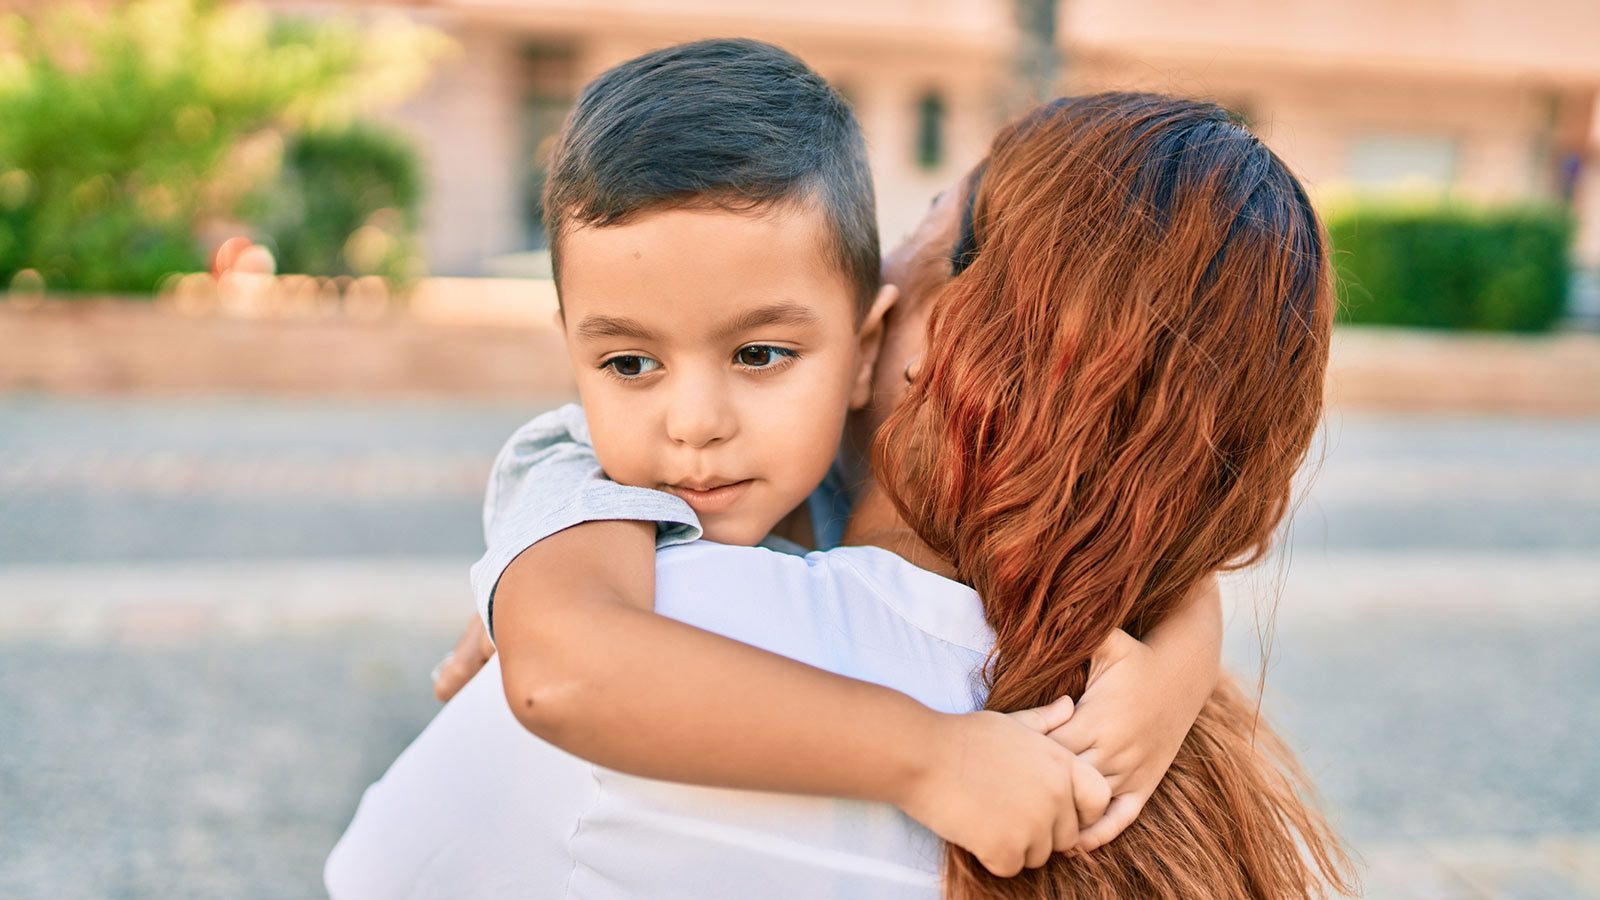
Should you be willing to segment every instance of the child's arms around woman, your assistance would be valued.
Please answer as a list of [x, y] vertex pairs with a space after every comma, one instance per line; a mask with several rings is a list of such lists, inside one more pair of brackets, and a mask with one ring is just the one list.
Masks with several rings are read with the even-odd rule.
[[[895, 691], [828, 673], [653, 614], [657, 520], [666, 544], [698, 536], [693, 514], [668, 495], [604, 482], [584, 445], [581, 412], [570, 406], [524, 427], [498, 460], [485, 511], [490, 550], [474, 573], [482, 611], [492, 614], [508, 700], [519, 720], [539, 737], [591, 761], [632, 774], [695, 783], [892, 802], [947, 840], [968, 848], [998, 874], [1042, 864], [1052, 850], [1095, 847], [1119, 833], [1154, 789], [1216, 680], [1221, 617], [1211, 581], [1180, 615], [1149, 636], [1149, 643], [1109, 641], [1096, 665], [1096, 682], [1082, 699], [1085, 723], [1074, 722], [1070, 700], [1018, 716], [939, 714]], [[635, 515], [656, 521], [584, 521], [591, 515]], [[1108, 788], [1117, 794], [1110, 816], [1102, 818]], [[867, 500], [856, 519], [870, 522], [872, 500]], [[635, 502], [615, 502], [622, 492], [636, 492]], [[1050, 731], [1060, 746], [1039, 736]]]

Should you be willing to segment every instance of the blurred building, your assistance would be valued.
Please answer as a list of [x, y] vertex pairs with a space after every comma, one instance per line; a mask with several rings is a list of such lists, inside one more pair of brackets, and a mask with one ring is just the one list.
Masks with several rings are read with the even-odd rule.
[[[1486, 201], [1551, 200], [1571, 203], [1581, 219], [1579, 261], [1600, 268], [1600, 4], [1592, 0], [1178, 0], [1066, 0], [1057, 7], [1056, 45], [1062, 55], [1062, 90], [1145, 87], [1216, 98], [1257, 129], [1322, 195], [1347, 191], [1449, 193]], [[671, 42], [711, 36], [748, 36], [771, 40], [796, 52], [841, 88], [854, 104], [867, 134], [878, 185], [884, 240], [893, 243], [917, 220], [931, 196], [978, 158], [1016, 92], [1020, 34], [1011, 0], [395, 0], [363, 4], [409, 15], [451, 33], [463, 51], [393, 118], [420, 143], [430, 172], [426, 244], [433, 272], [466, 275], [517, 271], [537, 264], [521, 253], [542, 245], [537, 206], [544, 152], [583, 83], [618, 61]]]

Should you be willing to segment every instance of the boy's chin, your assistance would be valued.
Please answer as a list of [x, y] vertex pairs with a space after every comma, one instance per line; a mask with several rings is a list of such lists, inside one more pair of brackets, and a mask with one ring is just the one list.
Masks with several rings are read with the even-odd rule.
[[728, 519], [709, 520], [701, 516], [702, 540], [737, 546], [753, 546], [763, 542], [776, 523], [766, 523]]

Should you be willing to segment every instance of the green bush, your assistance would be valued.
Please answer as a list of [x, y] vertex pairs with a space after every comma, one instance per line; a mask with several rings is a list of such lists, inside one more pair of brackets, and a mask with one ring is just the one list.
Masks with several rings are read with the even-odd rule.
[[416, 228], [422, 190], [419, 161], [406, 139], [368, 124], [344, 129], [307, 131], [292, 137], [285, 152], [282, 172], [276, 184], [263, 194], [251, 220], [275, 245], [279, 271], [322, 276], [374, 274], [403, 281], [417, 275]]
[[50, 289], [94, 293], [151, 292], [167, 273], [205, 268], [204, 248], [196, 235], [237, 222], [245, 205], [277, 175], [283, 132], [348, 120], [372, 102], [412, 88], [447, 43], [440, 34], [405, 24], [364, 29], [345, 22], [288, 20], [253, 4], [195, 0], [132, 0], [102, 4], [34, 5], [25, 13], [0, 15], [0, 291], [22, 269], [38, 270]]
[[1455, 329], [1531, 332], [1548, 330], [1564, 316], [1569, 278], [1568, 251], [1574, 226], [1565, 212], [1554, 207], [1526, 206], [1477, 209], [1453, 205], [1421, 206], [1367, 203], [1339, 210], [1328, 218], [1343, 322]]

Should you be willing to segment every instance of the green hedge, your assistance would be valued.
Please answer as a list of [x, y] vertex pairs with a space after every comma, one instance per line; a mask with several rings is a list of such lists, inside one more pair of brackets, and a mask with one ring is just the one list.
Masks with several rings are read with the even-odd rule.
[[279, 272], [324, 276], [376, 274], [402, 282], [416, 276], [420, 268], [415, 239], [423, 184], [419, 160], [411, 144], [402, 136], [366, 123], [339, 129], [306, 131], [289, 138], [280, 179], [260, 198], [260, 206], [246, 215], [275, 244]]
[[1565, 212], [1557, 208], [1525, 206], [1478, 209], [1449, 205], [1413, 206], [1365, 203], [1338, 210], [1328, 220], [1338, 282], [1341, 322], [1473, 330], [1535, 332], [1551, 329], [1564, 315], [1570, 274], [1567, 253], [1574, 226]]

